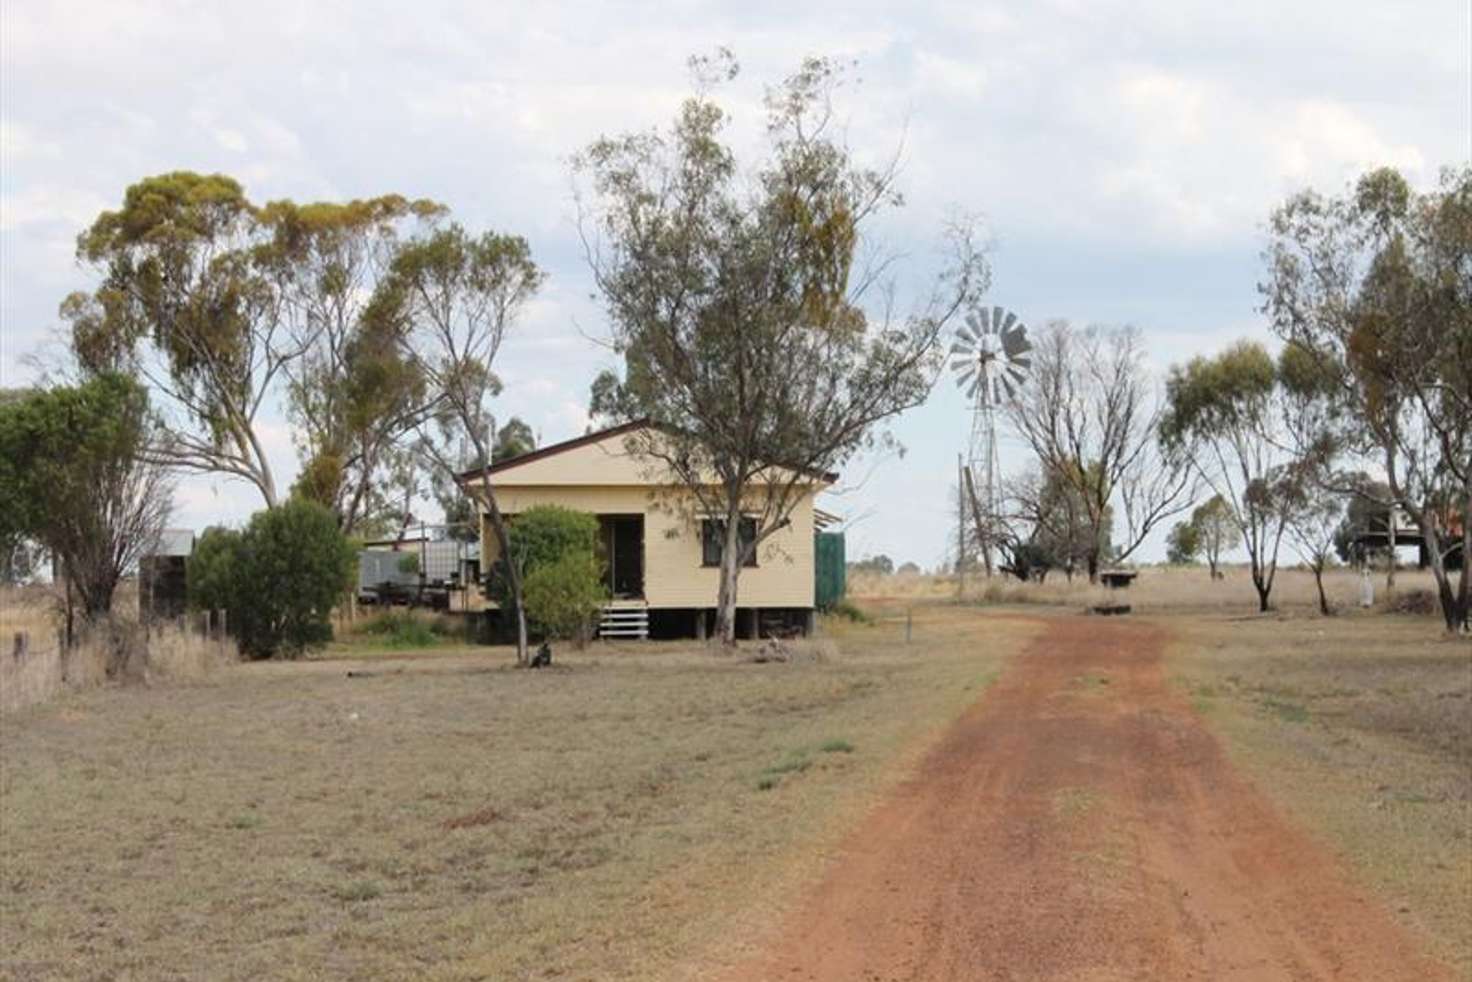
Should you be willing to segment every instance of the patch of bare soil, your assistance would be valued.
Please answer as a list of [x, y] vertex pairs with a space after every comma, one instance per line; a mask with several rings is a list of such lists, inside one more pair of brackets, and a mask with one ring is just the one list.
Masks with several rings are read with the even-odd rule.
[[1056, 620], [953, 729], [909, 781], [856, 828], [827, 874], [767, 948], [726, 976], [734, 980], [1254, 980], [1433, 980], [1450, 978], [1377, 900], [1358, 889], [1324, 848], [1290, 824], [1228, 763], [1216, 741], [1162, 678], [1163, 631], [1146, 623], [1080, 617]]

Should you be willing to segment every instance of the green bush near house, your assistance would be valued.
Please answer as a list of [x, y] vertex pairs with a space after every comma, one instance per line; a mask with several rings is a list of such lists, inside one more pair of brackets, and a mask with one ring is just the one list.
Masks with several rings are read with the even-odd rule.
[[190, 603], [199, 608], [226, 609], [229, 627], [247, 658], [260, 659], [283, 655], [295, 658], [311, 647], [319, 647], [332, 638], [330, 611], [353, 584], [358, 558], [330, 510], [314, 502], [295, 498], [277, 507], [256, 513], [243, 531], [208, 529], [188, 565]]
[[550, 638], [583, 638], [608, 596], [596, 557], [573, 550], [553, 563], [538, 566], [528, 573], [523, 584], [525, 605], [528, 618], [534, 627]]
[[[551, 638], [581, 638], [607, 596], [597, 551], [599, 525], [594, 515], [553, 505], [533, 506], [516, 517], [508, 529], [509, 551], [521, 570], [527, 618], [534, 629]], [[501, 599], [506, 602], [503, 585]], [[497, 580], [504, 584], [504, 575]]]

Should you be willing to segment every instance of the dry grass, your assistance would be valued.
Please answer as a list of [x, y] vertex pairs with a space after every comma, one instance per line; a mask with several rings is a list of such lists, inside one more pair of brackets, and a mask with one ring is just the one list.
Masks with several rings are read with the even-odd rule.
[[[121, 590], [109, 622], [84, 631], [73, 649], [63, 649], [56, 599], [48, 590], [38, 587], [0, 589], [0, 713], [10, 714], [47, 702], [70, 690], [82, 690], [113, 681], [147, 682], [197, 679], [236, 659], [233, 645], [203, 637], [197, 627], [178, 624], [156, 624], [146, 631], [136, 622], [136, 596]], [[26, 636], [23, 647], [16, 644], [16, 635]]]
[[[1071, 581], [1055, 572], [1043, 584], [1023, 583], [1008, 577], [968, 577], [964, 597], [965, 602], [1004, 605], [1048, 605], [1081, 608], [1107, 599], [1129, 603], [1137, 613], [1208, 613], [1234, 611], [1249, 615], [1257, 610], [1257, 598], [1246, 566], [1223, 566], [1224, 579], [1213, 581], [1205, 567], [1142, 566], [1134, 586], [1119, 592], [1091, 584], [1081, 575]], [[955, 577], [947, 575], [879, 575], [859, 573], [849, 576], [849, 595], [865, 600], [916, 603], [962, 600]], [[1282, 568], [1277, 576], [1270, 602], [1283, 610], [1317, 609], [1317, 595], [1312, 575], [1303, 569]], [[1332, 606], [1344, 611], [1358, 610], [1360, 594], [1360, 575], [1348, 569], [1334, 569], [1325, 575], [1326, 592]], [[1435, 588], [1430, 572], [1399, 570], [1395, 595], [1387, 594], [1383, 573], [1373, 579], [1378, 610], [1385, 610], [1398, 597]]]
[[816, 867], [823, 851], [977, 693], [1037, 626], [994, 614], [945, 605], [916, 613], [913, 645], [903, 645], [895, 623], [834, 626], [838, 653], [822, 662], [756, 666], [687, 645], [592, 646], [585, 654], [559, 651], [556, 669], [511, 671], [502, 649], [448, 649], [435, 656], [241, 665], [194, 685], [82, 692], [0, 723], [0, 823], [4, 827], [1, 976], [21, 978], [176, 976], [208, 978], [652, 978], [695, 950], [720, 953], [731, 938], [751, 935]]
[[1358, 614], [1326, 619], [1306, 614], [1247, 619], [1221, 617], [1169, 618], [1179, 637], [1173, 667], [1197, 708], [1224, 740], [1233, 759], [1280, 805], [1313, 829], [1412, 926], [1428, 934], [1469, 980], [1472, 975], [1472, 778], [1472, 644], [1441, 635], [1439, 618]]

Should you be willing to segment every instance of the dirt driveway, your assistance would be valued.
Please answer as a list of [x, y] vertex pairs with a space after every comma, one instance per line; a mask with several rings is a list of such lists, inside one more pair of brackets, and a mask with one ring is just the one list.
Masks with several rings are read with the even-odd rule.
[[1030, 647], [927, 757], [917, 775], [866, 818], [847, 840], [822, 883], [809, 895], [768, 949], [727, 977], [744, 980], [1254, 980], [1437, 980], [1450, 975], [1427, 959], [1381, 904], [1351, 885], [1331, 856], [1277, 812], [1226, 760], [1216, 741], [1162, 678], [1163, 633], [1149, 624], [1094, 618], [1059, 619]]

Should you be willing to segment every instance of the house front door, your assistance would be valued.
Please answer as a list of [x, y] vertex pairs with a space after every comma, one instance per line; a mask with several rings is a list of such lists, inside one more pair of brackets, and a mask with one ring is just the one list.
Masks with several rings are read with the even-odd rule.
[[644, 517], [640, 515], [605, 515], [599, 517], [605, 564], [606, 583], [614, 599], [642, 599], [644, 592]]

